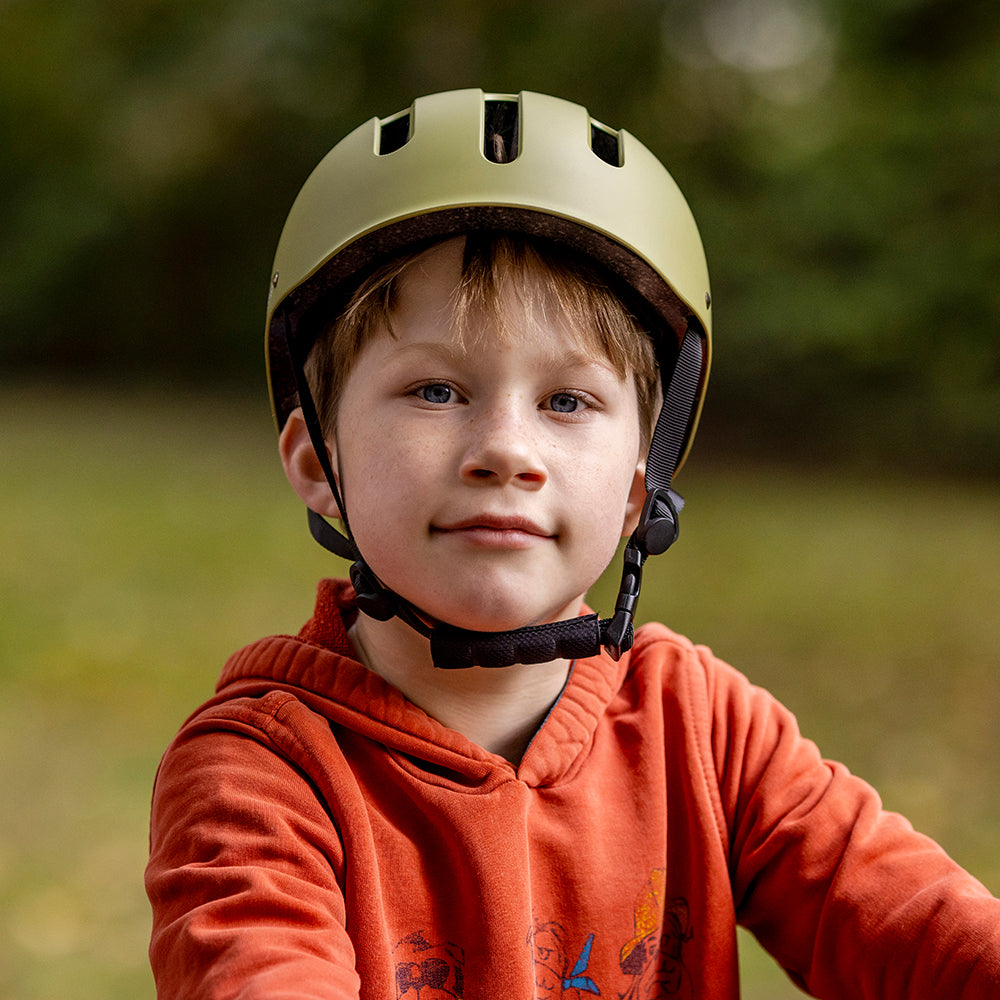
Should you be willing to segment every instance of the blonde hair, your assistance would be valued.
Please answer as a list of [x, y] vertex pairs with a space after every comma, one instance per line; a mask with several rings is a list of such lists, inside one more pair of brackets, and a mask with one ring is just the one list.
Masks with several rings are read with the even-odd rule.
[[[555, 310], [582, 350], [607, 362], [622, 380], [631, 376], [636, 389], [643, 446], [648, 446], [660, 401], [660, 382], [652, 340], [595, 267], [551, 243], [515, 234], [489, 233], [467, 235], [460, 279], [451, 299], [455, 332], [466, 346], [474, 346], [484, 316], [501, 338], [511, 337], [529, 323]], [[396, 257], [376, 269], [355, 290], [344, 309], [320, 333], [306, 361], [305, 372], [314, 395], [321, 424], [328, 433], [335, 429], [337, 408], [347, 378], [363, 348], [379, 335], [392, 334], [392, 317], [398, 297], [398, 278], [430, 247], [424, 246]], [[508, 290], [523, 311], [512, 317]]]

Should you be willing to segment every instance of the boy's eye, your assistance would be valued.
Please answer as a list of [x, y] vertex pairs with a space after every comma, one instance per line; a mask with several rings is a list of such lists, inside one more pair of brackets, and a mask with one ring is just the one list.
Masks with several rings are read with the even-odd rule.
[[567, 392], [558, 392], [549, 397], [549, 407], [556, 412], [568, 413], [575, 412], [581, 405], [582, 401], [576, 396]]
[[454, 401], [455, 393], [451, 386], [444, 383], [434, 383], [421, 386], [416, 390], [416, 394], [422, 399], [427, 402], [437, 404], [445, 404]]

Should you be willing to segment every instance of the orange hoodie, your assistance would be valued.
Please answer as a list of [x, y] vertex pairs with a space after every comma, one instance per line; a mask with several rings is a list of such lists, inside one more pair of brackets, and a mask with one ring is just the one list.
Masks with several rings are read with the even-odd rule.
[[147, 886], [155, 917], [150, 955], [161, 1000], [352, 998], [375, 1000], [583, 998], [734, 1000], [739, 996], [735, 929], [738, 922], [752, 930], [798, 984], [822, 998], [994, 1000], [1000, 995], [1000, 902], [899, 816], [882, 811], [876, 793], [801, 737], [790, 713], [711, 654], [657, 624], [640, 628], [632, 652], [618, 663], [602, 656], [576, 662], [565, 690], [516, 768], [439, 724], [352, 658], [343, 617], [353, 615], [349, 585], [324, 581], [314, 617], [297, 637], [272, 637], [248, 646], [228, 661], [214, 697], [187, 722], [163, 758], [154, 793]]

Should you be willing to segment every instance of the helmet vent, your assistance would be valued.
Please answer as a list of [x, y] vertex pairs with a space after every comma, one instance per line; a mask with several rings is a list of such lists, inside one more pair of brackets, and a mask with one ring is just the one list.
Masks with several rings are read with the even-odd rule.
[[618, 132], [592, 121], [591, 126], [591, 149], [602, 161], [619, 168], [622, 164], [620, 144]]
[[519, 102], [515, 100], [485, 100], [484, 108], [483, 154], [487, 160], [497, 163], [507, 163], [513, 161], [518, 156], [519, 124]]
[[411, 116], [408, 110], [381, 121], [378, 155], [386, 155], [397, 150], [406, 144], [410, 137], [410, 124]]

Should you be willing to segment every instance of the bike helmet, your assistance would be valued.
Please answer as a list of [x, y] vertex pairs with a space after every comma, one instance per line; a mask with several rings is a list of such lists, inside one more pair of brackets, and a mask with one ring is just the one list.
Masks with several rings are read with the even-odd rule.
[[[398, 615], [429, 638], [437, 666], [498, 666], [596, 654], [603, 645], [617, 657], [632, 644], [632, 620], [645, 556], [664, 551], [677, 536], [677, 514], [684, 503], [671, 487], [672, 476], [689, 452], [704, 397], [711, 352], [711, 302], [707, 264], [694, 218], [678, 187], [661, 163], [630, 133], [607, 128], [579, 105], [538, 93], [490, 94], [471, 88], [418, 98], [406, 111], [360, 125], [327, 154], [306, 181], [289, 213], [276, 251], [267, 310], [266, 338], [269, 392], [278, 429], [300, 404], [316, 450], [344, 517], [344, 536], [310, 510], [310, 526], [318, 542], [350, 560], [360, 610], [379, 619]], [[354, 544], [302, 366], [322, 323], [340, 308], [365, 274], [388, 258], [425, 242], [479, 230], [513, 232], [557, 242], [593, 262], [649, 330], [660, 366], [664, 400], [651, 441], [646, 477], [647, 498], [639, 526], [626, 547], [625, 567], [614, 617], [600, 621], [596, 615], [498, 633], [471, 632], [445, 624], [428, 625], [407, 601], [381, 587]]]

